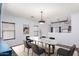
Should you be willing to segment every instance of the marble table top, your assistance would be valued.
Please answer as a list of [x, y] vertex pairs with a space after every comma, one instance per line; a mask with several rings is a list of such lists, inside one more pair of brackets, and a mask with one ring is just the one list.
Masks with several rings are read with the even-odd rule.
[[30, 39], [37, 41], [43, 42], [44, 43], [56, 45], [57, 43], [56, 39], [54, 40], [48, 38], [44, 38], [36, 37], [30, 37]]

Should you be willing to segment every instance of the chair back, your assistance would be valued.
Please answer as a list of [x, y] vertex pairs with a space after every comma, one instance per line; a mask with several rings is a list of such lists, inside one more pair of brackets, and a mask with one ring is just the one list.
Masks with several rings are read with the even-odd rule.
[[32, 48], [33, 52], [38, 53], [39, 51], [38, 52], [39, 48], [36, 44], [32, 44]]
[[77, 45], [73, 45], [70, 49], [70, 52], [69, 50], [70, 54], [68, 54], [72, 56], [75, 50], [76, 46]]
[[26, 40], [29, 40], [29, 37], [31, 36], [26, 36]]
[[27, 48], [31, 48], [31, 46], [30, 42], [24, 41], [24, 46]]

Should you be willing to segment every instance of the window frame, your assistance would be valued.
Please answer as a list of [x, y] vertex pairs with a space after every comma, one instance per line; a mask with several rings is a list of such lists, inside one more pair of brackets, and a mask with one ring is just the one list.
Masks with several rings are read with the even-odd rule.
[[[3, 33], [4, 31], [8, 32], [9, 31], [13, 31], [14, 33], [14, 37], [12, 38], [7, 39], [3, 39], [4, 41], [9, 40], [15, 40], [15, 23], [11, 22], [8, 22], [2, 21], [2, 39], [4, 34]], [[13, 24], [14, 26], [14, 30], [3, 30], [3, 26], [4, 22], [6, 24]]]

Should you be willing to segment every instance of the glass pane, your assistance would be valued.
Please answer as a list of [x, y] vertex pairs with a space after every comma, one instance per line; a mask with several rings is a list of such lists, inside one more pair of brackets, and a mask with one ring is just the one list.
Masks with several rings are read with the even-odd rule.
[[3, 24], [3, 30], [14, 30], [14, 24], [4, 23]]
[[57, 28], [59, 27], [55, 28], [55, 33], [58, 33], [59, 32], [59, 28]]
[[38, 31], [34, 31], [34, 36], [38, 36]]
[[9, 39], [14, 38], [14, 31], [9, 31], [11, 32], [7, 31], [9, 32], [5, 31], [3, 33], [3, 39]]

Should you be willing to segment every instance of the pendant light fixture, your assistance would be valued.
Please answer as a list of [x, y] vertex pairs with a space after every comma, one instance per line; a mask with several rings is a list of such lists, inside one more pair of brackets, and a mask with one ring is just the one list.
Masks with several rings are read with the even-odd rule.
[[41, 11], [41, 20], [39, 22], [40, 24], [44, 24], [45, 22], [42, 17], [43, 11]]

